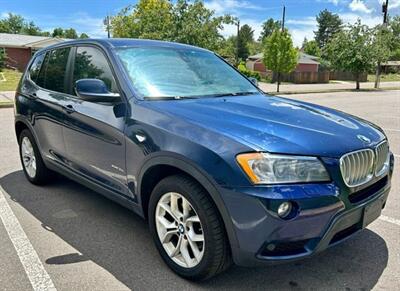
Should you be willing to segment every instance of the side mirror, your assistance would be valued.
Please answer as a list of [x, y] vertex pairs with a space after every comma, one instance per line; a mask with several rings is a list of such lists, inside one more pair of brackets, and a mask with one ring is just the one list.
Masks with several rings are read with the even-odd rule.
[[258, 80], [257, 79], [253, 77], [249, 77], [248, 79], [255, 85], [258, 87]]
[[80, 79], [75, 82], [75, 91], [77, 96], [83, 100], [91, 102], [115, 102], [120, 100], [120, 94], [116, 93], [109, 92], [106, 85], [103, 80], [97, 79]]

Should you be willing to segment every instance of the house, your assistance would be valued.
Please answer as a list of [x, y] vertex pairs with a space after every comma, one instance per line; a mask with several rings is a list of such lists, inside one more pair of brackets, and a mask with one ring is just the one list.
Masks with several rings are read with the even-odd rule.
[[386, 73], [384, 74], [393, 73], [400, 73], [400, 61], [388, 61], [382, 64], [381, 63], [382, 72]]
[[28, 63], [32, 55], [38, 50], [44, 47], [64, 41], [65, 39], [49, 37], [14, 34], [0, 33], [0, 49], [4, 49], [6, 53], [7, 57], [6, 62], [6, 66], [18, 69], [18, 70], [23, 71]]
[[[318, 72], [320, 64], [318, 60], [318, 57], [309, 55], [302, 52], [300, 52], [297, 66], [294, 72]], [[263, 55], [264, 54], [260, 53], [252, 56], [249, 56], [246, 62], [246, 67], [250, 70], [254, 71], [259, 72], [263, 75], [265, 75], [269, 72], [263, 63]]]

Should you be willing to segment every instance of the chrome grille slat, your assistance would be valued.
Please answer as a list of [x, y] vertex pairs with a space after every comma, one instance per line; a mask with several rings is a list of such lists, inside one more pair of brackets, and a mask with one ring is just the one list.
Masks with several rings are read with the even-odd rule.
[[388, 143], [385, 141], [377, 146], [376, 149], [376, 156], [377, 158], [375, 171], [375, 175], [379, 176], [385, 173], [388, 168], [389, 164], [389, 150]]
[[389, 165], [389, 147], [387, 141], [384, 141], [377, 146], [374, 150], [369, 149], [365, 149], [349, 153], [342, 156], [340, 160], [340, 167], [343, 179], [348, 187], [355, 187], [366, 183], [372, 179], [374, 175], [376, 176], [380, 176], [387, 172]]

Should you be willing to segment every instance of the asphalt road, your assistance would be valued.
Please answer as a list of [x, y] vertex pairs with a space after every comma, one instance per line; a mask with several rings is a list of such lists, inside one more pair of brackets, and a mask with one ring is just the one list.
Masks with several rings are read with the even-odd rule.
[[[400, 290], [400, 185], [399, 164], [395, 169], [392, 191], [382, 216], [365, 230], [344, 243], [310, 259], [290, 264], [250, 269], [234, 267], [218, 277], [203, 283], [190, 283], [176, 276], [162, 262], [153, 244], [146, 224], [136, 215], [82, 186], [63, 178], [58, 178], [46, 187], [33, 186], [26, 181], [21, 170], [13, 127], [13, 109], [0, 109], [0, 213], [4, 220], [0, 225], [0, 290], [32, 290], [34, 285], [38, 291], [42, 287], [53, 287], [59, 290], [175, 290], [228, 289], [232, 290], [257, 289], [269, 290], [308, 289], [339, 290]], [[400, 91], [386, 91], [382, 92], [342, 93], [290, 95], [290, 97], [333, 107], [367, 119], [381, 126], [388, 135], [392, 150], [396, 155], [396, 163], [400, 164]]]

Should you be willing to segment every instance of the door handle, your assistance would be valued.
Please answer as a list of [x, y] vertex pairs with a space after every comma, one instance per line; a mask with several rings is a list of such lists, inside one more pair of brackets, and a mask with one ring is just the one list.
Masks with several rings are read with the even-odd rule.
[[75, 112], [75, 111], [72, 105], [68, 104], [69, 105], [63, 106], [64, 111], [65, 111], [69, 114]]

